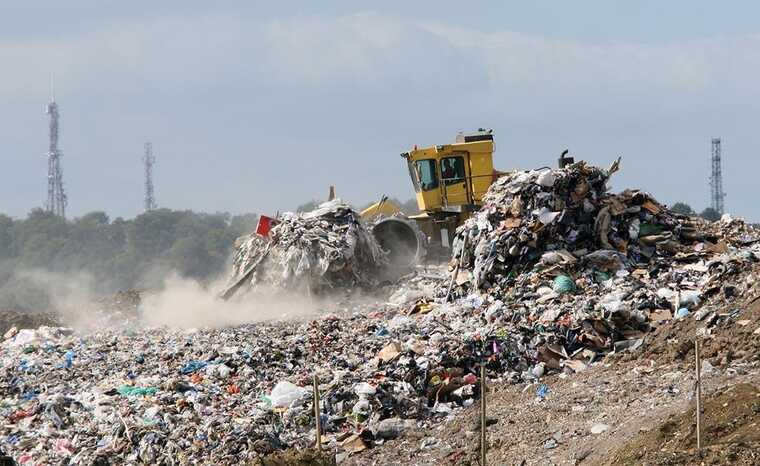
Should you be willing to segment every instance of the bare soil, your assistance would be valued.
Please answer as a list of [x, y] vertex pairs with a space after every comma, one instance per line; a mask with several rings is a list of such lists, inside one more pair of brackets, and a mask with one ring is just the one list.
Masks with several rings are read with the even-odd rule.
[[299, 451], [291, 449], [286, 451], [274, 453], [262, 459], [250, 464], [249, 466], [336, 466], [335, 455], [328, 452], [319, 452], [313, 449]]
[[642, 433], [614, 453], [592, 464], [600, 466], [605, 465], [656, 465], [705, 464], [760, 465], [760, 391], [756, 386], [742, 383], [716, 391], [705, 400], [702, 429], [703, 445], [701, 452], [697, 452], [696, 435], [696, 411], [693, 401], [686, 412], [670, 416], [656, 428]]

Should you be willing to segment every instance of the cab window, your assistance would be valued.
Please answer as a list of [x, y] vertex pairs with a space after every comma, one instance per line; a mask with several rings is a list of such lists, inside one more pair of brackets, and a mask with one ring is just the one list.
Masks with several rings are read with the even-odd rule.
[[419, 180], [421, 191], [427, 191], [438, 187], [438, 180], [436, 172], [436, 165], [434, 159], [427, 159], [423, 160], [415, 161], [415, 168]]
[[441, 159], [441, 177], [445, 184], [448, 185], [459, 183], [465, 180], [465, 175], [464, 158], [460, 156], [456, 156], [454, 157], [449, 157]]

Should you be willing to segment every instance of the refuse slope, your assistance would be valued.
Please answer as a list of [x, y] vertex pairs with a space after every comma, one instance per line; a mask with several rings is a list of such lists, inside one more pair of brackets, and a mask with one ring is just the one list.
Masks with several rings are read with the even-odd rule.
[[[459, 251], [465, 250], [451, 303], [429, 299], [433, 289], [448, 290], [448, 280], [437, 280], [434, 271], [419, 271], [375, 292], [377, 300], [338, 303], [336, 311], [309, 322], [274, 322], [212, 330], [183, 331], [134, 325], [129, 331], [104, 329], [86, 335], [53, 328], [11, 336], [0, 346], [3, 434], [10, 453], [27, 461], [54, 461], [74, 457], [83, 462], [106, 456], [120, 462], [166, 463], [199, 460], [223, 465], [258, 459], [275, 451], [314, 445], [315, 421], [310, 394], [312, 377], [317, 375], [322, 393], [321, 419], [326, 447], [343, 456], [354, 455], [404, 434], [425, 429], [465, 411], [478, 398], [479, 366], [485, 362], [489, 383], [542, 382], [553, 374], [570, 375], [599, 367], [607, 354], [632, 354], [645, 349], [651, 329], [669, 327], [674, 319], [693, 321], [704, 339], [731, 325], [756, 326], [739, 299], [758, 295], [753, 267], [760, 257], [760, 243], [755, 230], [736, 219], [709, 224], [674, 215], [648, 195], [632, 191], [619, 195], [607, 194], [600, 182], [610, 173], [578, 163], [566, 169], [529, 172], [516, 185], [523, 206], [517, 218], [510, 209], [516, 198], [509, 177], [494, 185], [485, 211], [460, 229]], [[334, 283], [321, 267], [298, 268], [302, 260], [322, 257], [325, 245], [344, 244], [333, 226], [350, 231], [354, 222], [332, 224], [328, 219], [295, 217], [281, 226], [297, 232], [307, 223], [318, 231], [295, 234], [271, 260], [276, 274], [255, 276], [257, 283], [278, 283], [291, 290], [298, 272], [324, 286], [358, 280], [352, 271], [340, 266]], [[297, 260], [283, 262], [274, 258], [287, 258], [288, 244], [294, 245]], [[250, 262], [238, 261], [238, 270], [246, 270]], [[517, 241], [516, 256], [510, 254], [512, 240]], [[502, 223], [520, 218], [520, 227]], [[584, 186], [584, 198], [572, 198]]]
[[244, 283], [250, 288], [261, 286], [276, 290], [294, 290], [319, 292], [337, 288], [368, 287], [377, 285], [379, 272], [387, 263], [386, 254], [352, 208], [338, 199], [321, 204], [315, 211], [301, 214], [287, 212], [281, 215], [266, 238], [255, 233], [237, 240], [233, 269], [232, 284], [223, 295], [228, 298]]
[[[760, 264], [755, 263], [735, 279], [739, 281], [750, 279], [753, 283], [740, 297], [713, 303], [718, 314], [740, 309], [739, 316], [714, 324], [690, 318], [663, 324], [644, 338], [643, 350], [615, 354], [592, 364], [582, 373], [548, 375], [525, 384], [507, 384], [491, 379], [488, 401], [488, 416], [498, 421], [488, 428], [489, 464], [521, 464], [522, 460], [526, 466], [552, 464], [610, 465], [625, 464], [699, 464], [694, 453], [694, 400], [695, 386], [693, 340], [697, 329], [710, 330], [703, 342], [703, 393], [707, 400], [722, 396], [734, 385], [745, 384], [760, 387], [760, 285], [756, 279], [760, 272]], [[479, 407], [478, 403], [434, 429], [411, 432], [380, 449], [368, 450], [350, 459], [348, 465], [381, 464], [478, 464], [479, 444]], [[723, 464], [721, 452], [734, 453], [736, 464], [757, 464], [757, 445], [731, 433], [735, 430], [722, 428], [735, 424], [736, 431], [756, 427], [757, 413], [752, 414], [753, 406], [729, 399], [718, 402], [706, 401], [704, 421], [705, 464]], [[658, 456], [659, 443], [648, 441], [638, 447], [639, 438], [649, 435], [674, 418], [684, 420], [659, 439], [665, 451]], [[607, 425], [607, 430], [597, 435], [590, 428], [600, 424]], [[725, 411], [734, 416], [721, 417]], [[643, 460], [635, 460], [637, 451]]]
[[[690, 315], [714, 325], [737, 316], [716, 312], [710, 303], [740, 295], [752, 285], [741, 277], [760, 256], [759, 233], [739, 220], [730, 219], [714, 224], [671, 213], [649, 194], [631, 189], [615, 195], [607, 192], [609, 172], [577, 162], [565, 168], [516, 172], [499, 179], [486, 194], [483, 209], [458, 229], [453, 254], [452, 296], [457, 307], [475, 307], [483, 319], [477, 334], [484, 340], [483, 350], [491, 369], [506, 372], [511, 380], [532, 380], [550, 370], [580, 372], [604, 354], [640, 348], [647, 333], [668, 321]], [[439, 288], [439, 295], [446, 295], [448, 284]]]
[[580, 162], [561, 169], [546, 169], [516, 172], [502, 177], [492, 185], [484, 197], [484, 206], [458, 230], [453, 254], [460, 262], [460, 277], [455, 277], [465, 290], [480, 289], [495, 293], [514, 284], [519, 275], [535, 268], [555, 270], [555, 275], [564, 269], [582, 270], [583, 266], [589, 265], [599, 272], [613, 273], [631, 266], [649, 264], [664, 256], [672, 256], [682, 249], [683, 243], [701, 238], [686, 218], [672, 214], [647, 193], [635, 189], [616, 194], [607, 193], [607, 182], [614, 170], [606, 171]]

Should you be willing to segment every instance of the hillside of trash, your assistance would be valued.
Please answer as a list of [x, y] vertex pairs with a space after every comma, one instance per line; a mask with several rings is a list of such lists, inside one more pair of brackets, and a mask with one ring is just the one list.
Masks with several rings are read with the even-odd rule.
[[[633, 189], [611, 194], [606, 186], [618, 167], [603, 169], [580, 163], [561, 168], [518, 171], [501, 177], [490, 187], [482, 209], [457, 230], [450, 263], [440, 266], [420, 266], [393, 282], [376, 280], [385, 263], [383, 252], [351, 207], [333, 201], [308, 214], [285, 214], [267, 242], [254, 234], [238, 241], [230, 284], [221, 295], [244, 305], [260, 286], [283, 292], [330, 295], [317, 317], [273, 320], [220, 328], [188, 328], [148, 325], [140, 314], [151, 310], [137, 304], [138, 312], [121, 313], [118, 327], [105, 304], [99, 311], [108, 324], [85, 331], [65, 327], [9, 328], [0, 347], [1, 449], [19, 464], [228, 464], [257, 460], [282, 450], [311, 448], [320, 422], [323, 447], [343, 462], [413, 431], [428, 431], [463, 414], [479, 397], [479, 366], [484, 363], [489, 386], [541, 385], [547, 377], [571, 377], [621, 357], [645, 354], [650, 337], [688, 321], [696, 324], [688, 329], [709, 343], [714, 329], [744, 321], [751, 339], [760, 339], [760, 321], [745, 318], [737, 300], [756, 294], [754, 265], [760, 260], [760, 233], [741, 220], [727, 216], [715, 223], [672, 213], [651, 194]], [[316, 383], [320, 392], [319, 421], [315, 415], [312, 384]], [[747, 350], [746, 361], [757, 363], [758, 354]]]

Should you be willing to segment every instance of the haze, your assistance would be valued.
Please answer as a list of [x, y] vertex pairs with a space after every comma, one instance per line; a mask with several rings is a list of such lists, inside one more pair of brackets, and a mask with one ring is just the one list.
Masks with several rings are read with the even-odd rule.
[[622, 171], [615, 177], [614, 188], [641, 187], [667, 204], [683, 200], [699, 211], [708, 205], [710, 137], [722, 137], [727, 211], [757, 221], [760, 207], [754, 202], [760, 139], [757, 129], [760, 60], [759, 7], [756, 2], [658, 1], [497, 2], [370, 2], [136, 1], [70, 0], [15, 2], [0, 13], [0, 158], [0, 194], [4, 213], [20, 217], [45, 201], [47, 124], [43, 109], [49, 98], [49, 74], [55, 74], [55, 91], [61, 114], [61, 146], [70, 217], [96, 210], [129, 217], [142, 211], [142, 153], [144, 141], [152, 140], [157, 161], [155, 179], [159, 207], [205, 211], [268, 212], [290, 209], [307, 200], [326, 197], [328, 185], [335, 184], [341, 197], [359, 206], [385, 193], [405, 200], [413, 194], [399, 153], [411, 147], [451, 142], [458, 131], [486, 127], [495, 129], [498, 168], [530, 168], [555, 164], [558, 154], [567, 147], [577, 158], [605, 166], [622, 155]]

